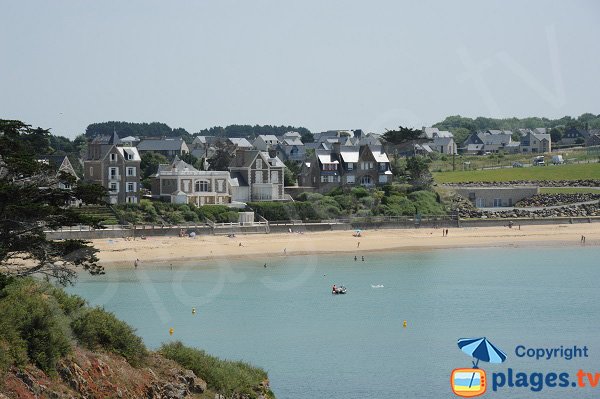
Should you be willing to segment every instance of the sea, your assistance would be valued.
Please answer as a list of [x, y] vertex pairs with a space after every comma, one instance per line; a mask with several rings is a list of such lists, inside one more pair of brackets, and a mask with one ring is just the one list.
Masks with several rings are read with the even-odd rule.
[[[482, 378], [486, 398], [600, 398], [600, 246], [556, 247], [445, 249], [380, 253], [364, 252], [353, 254], [260, 257], [240, 260], [215, 259], [182, 266], [144, 266], [144, 261], [136, 270], [130, 262], [122, 269], [110, 269], [104, 276], [91, 276], [81, 273], [76, 284], [67, 290], [103, 307], [134, 327], [150, 349], [158, 349], [161, 344], [177, 340], [225, 359], [246, 361], [267, 370], [276, 398], [454, 398], [451, 376], [454, 369], [471, 368], [476, 359], [457, 345], [460, 338], [484, 338], [507, 356], [505, 362], [497, 364], [480, 361], [477, 366], [487, 373]], [[331, 295], [333, 284], [346, 286], [346, 295]], [[561, 387], [561, 376], [567, 381]]]

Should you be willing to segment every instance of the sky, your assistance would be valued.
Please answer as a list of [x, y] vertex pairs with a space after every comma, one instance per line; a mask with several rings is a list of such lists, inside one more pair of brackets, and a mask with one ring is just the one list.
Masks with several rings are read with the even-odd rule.
[[87, 124], [106, 121], [163, 122], [172, 127], [182, 127], [192, 133], [208, 127], [235, 124], [262, 124], [304, 126], [315, 132], [334, 129], [361, 129], [378, 133], [399, 126], [426, 127], [450, 115], [498, 117], [542, 116], [552, 118], [600, 111], [600, 2], [594, 0], [556, 1], [528, 0], [474, 1], [332, 0], [159, 0], [38, 0], [0, 0], [0, 118], [17, 119], [71, 138], [84, 132]]

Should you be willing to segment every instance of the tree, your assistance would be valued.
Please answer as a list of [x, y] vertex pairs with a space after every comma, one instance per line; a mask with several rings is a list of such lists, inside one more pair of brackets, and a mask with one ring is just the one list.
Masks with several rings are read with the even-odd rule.
[[151, 152], [147, 152], [142, 155], [141, 160], [140, 169], [141, 167], [141, 175], [142, 179], [145, 179], [156, 173], [157, 173], [159, 163], [160, 164], [168, 164], [168, 159], [164, 155], [157, 153]]
[[410, 128], [400, 126], [398, 130], [387, 130], [385, 134], [382, 137], [383, 140], [389, 143], [394, 145], [398, 145], [406, 143], [420, 138], [423, 132], [421, 130]]
[[72, 282], [76, 275], [75, 268], [80, 267], [92, 274], [103, 274], [103, 268], [97, 264], [96, 250], [85, 241], [79, 240], [71, 240], [55, 241], [47, 239], [44, 230], [81, 224], [99, 228], [98, 222], [75, 212], [66, 205], [74, 200], [83, 199], [89, 203], [102, 203], [102, 198], [105, 194], [104, 190], [78, 183], [73, 190], [58, 189], [58, 182], [68, 178], [63, 174], [57, 176], [50, 166], [37, 161], [37, 157], [49, 152], [49, 131], [39, 128], [34, 129], [20, 121], [8, 120], [0, 120], [0, 274], [16, 276], [43, 275], [57, 279], [59, 283], [66, 284]]
[[233, 159], [233, 155], [235, 151], [235, 145], [229, 143], [225, 141], [220, 140], [215, 143], [216, 149], [214, 155], [208, 159], [209, 170], [220, 171], [227, 171]]
[[284, 162], [285, 166], [284, 173], [284, 186], [292, 186], [296, 185], [297, 181], [297, 177], [300, 173], [300, 168], [298, 164], [289, 160]]
[[191, 165], [195, 168], [199, 170], [203, 170], [203, 164], [202, 159], [200, 159], [196, 157], [190, 153], [185, 153], [180, 156], [181, 160]]
[[411, 184], [415, 190], [425, 190], [429, 188], [433, 182], [433, 178], [429, 170], [428, 162], [426, 158], [421, 156], [415, 156], [407, 159], [406, 164], [406, 172], [408, 175]]
[[550, 130], [551, 141], [554, 143], [556, 143], [560, 141], [564, 132], [564, 128], [562, 127], [555, 127]]

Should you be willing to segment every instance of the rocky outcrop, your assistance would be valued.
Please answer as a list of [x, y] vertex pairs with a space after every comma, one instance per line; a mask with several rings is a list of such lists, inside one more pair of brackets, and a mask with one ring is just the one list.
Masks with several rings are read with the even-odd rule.
[[76, 347], [73, 354], [58, 364], [56, 377], [51, 377], [31, 365], [21, 369], [13, 368], [4, 377], [4, 383], [0, 388], [0, 399], [5, 397], [22, 399], [107, 398], [183, 399], [188, 398], [198, 398], [207, 391], [207, 384], [190, 370], [185, 370], [176, 363], [157, 354], [150, 354], [146, 367], [134, 368], [122, 358], [111, 354], [95, 353]]

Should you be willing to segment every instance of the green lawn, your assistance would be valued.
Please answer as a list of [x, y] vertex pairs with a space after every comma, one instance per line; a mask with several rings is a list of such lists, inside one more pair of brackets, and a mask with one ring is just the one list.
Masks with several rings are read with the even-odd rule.
[[600, 188], [586, 187], [546, 187], [544, 188], [540, 188], [540, 193], [545, 194], [570, 194], [587, 193], [600, 194]]
[[446, 172], [442, 172], [432, 173], [436, 182], [441, 183], [478, 182], [495, 182], [517, 180], [561, 180], [600, 179], [600, 163], [592, 163], [588, 164], [550, 165], [542, 167], [509, 168], [501, 169], [481, 170]]

